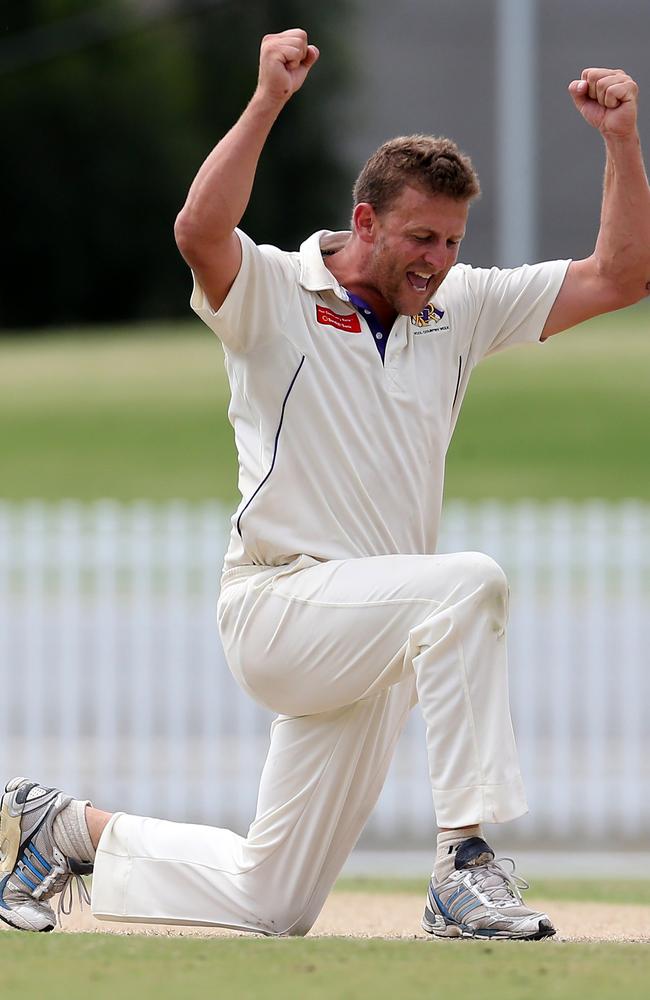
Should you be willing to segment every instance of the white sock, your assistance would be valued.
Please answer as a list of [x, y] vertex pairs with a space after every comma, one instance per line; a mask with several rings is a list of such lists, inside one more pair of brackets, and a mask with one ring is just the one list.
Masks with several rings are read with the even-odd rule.
[[462, 842], [472, 837], [483, 837], [481, 825], [472, 825], [452, 830], [438, 832], [437, 843], [437, 853], [434, 868], [434, 878], [439, 882], [444, 880], [454, 870], [455, 854], [458, 847]]
[[82, 863], [90, 863], [94, 861], [96, 852], [91, 839], [86, 820], [85, 813], [86, 807], [92, 804], [88, 801], [77, 800], [73, 799], [55, 818], [53, 824], [53, 833], [56, 844], [65, 856]]

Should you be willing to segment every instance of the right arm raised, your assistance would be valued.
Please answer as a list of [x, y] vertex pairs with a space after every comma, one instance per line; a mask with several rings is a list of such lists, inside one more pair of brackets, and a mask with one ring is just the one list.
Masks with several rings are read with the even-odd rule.
[[291, 29], [278, 34], [265, 36], [261, 43], [258, 85], [248, 106], [238, 121], [211, 152], [199, 170], [191, 186], [184, 206], [176, 220], [174, 232], [179, 250], [199, 281], [213, 310], [218, 310], [238, 274], [242, 259], [240, 242], [234, 232], [248, 204], [259, 157], [275, 120], [286, 103], [301, 86], [319, 55], [318, 48], [308, 44], [306, 32], [301, 29]]

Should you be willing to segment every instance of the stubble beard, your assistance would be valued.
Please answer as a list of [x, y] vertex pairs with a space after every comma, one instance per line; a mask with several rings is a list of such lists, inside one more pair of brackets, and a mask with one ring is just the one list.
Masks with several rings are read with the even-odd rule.
[[406, 289], [403, 283], [408, 282], [406, 275], [407, 268], [400, 262], [396, 262], [390, 251], [386, 250], [384, 242], [380, 240], [374, 246], [369, 268], [369, 279], [374, 288], [398, 315], [412, 315], [422, 310], [437, 292], [447, 274], [434, 275], [430, 285], [424, 293], [418, 293], [413, 289]]
[[395, 312], [401, 315], [410, 314], [411, 310], [405, 302], [404, 290], [401, 286], [404, 279], [402, 272], [398, 271], [394, 261], [386, 251], [384, 244], [380, 241], [375, 245], [370, 263], [369, 274], [370, 281], [376, 290]]

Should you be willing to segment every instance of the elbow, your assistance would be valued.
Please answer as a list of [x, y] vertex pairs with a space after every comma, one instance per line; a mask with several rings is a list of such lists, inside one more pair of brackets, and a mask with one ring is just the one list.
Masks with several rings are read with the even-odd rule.
[[632, 281], [628, 280], [619, 283], [614, 294], [617, 300], [617, 304], [614, 308], [619, 309], [634, 305], [639, 302], [650, 297], [650, 270]]
[[650, 297], [650, 261], [640, 264], [621, 267], [621, 260], [611, 262], [609, 266], [599, 265], [598, 274], [599, 283], [606, 296], [612, 303], [609, 309], [614, 310], [633, 305], [646, 298]]
[[189, 214], [184, 208], [176, 218], [174, 226], [174, 236], [177, 247], [186, 264], [194, 271], [201, 267], [207, 258], [207, 249], [205, 232], [198, 226]]
[[176, 244], [181, 255], [190, 268], [195, 271], [209, 265], [222, 244], [232, 236], [232, 230], [223, 235], [207, 227], [202, 220], [197, 222], [197, 214], [186, 207], [179, 213], [174, 224], [174, 236]]
[[632, 306], [650, 296], [650, 282], [637, 282], [632, 283], [621, 284], [609, 290], [606, 297], [607, 305], [603, 311], [612, 312]]
[[185, 260], [191, 265], [191, 258], [195, 255], [198, 242], [196, 229], [188, 215], [187, 211], [183, 208], [176, 218], [174, 225], [174, 238], [179, 251]]
[[641, 279], [628, 289], [625, 294], [626, 298], [624, 305], [629, 306], [633, 305], [645, 299], [650, 298], [650, 267], [647, 272], [641, 277]]

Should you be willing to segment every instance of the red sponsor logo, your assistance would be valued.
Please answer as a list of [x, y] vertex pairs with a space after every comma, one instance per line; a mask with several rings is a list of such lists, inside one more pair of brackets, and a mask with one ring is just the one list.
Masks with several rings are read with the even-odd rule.
[[321, 324], [328, 325], [352, 334], [360, 334], [361, 330], [360, 317], [355, 313], [347, 314], [343, 315], [336, 313], [328, 308], [316, 305], [317, 321]]

